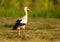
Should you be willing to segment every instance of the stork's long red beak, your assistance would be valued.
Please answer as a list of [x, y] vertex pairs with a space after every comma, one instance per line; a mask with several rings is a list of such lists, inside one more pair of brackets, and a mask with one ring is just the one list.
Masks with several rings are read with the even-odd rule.
[[31, 9], [29, 9], [26, 11], [32, 12]]

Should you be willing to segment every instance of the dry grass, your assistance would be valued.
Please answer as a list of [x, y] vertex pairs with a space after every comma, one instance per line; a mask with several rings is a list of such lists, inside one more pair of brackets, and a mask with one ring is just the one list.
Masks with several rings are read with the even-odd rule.
[[23, 39], [24, 35], [22, 34], [21, 38], [19, 38], [18, 39], [16, 30], [14, 31], [13, 32], [12, 28], [14, 24], [17, 19], [11, 18], [0, 18], [0, 42], [60, 42], [60, 19], [54, 19], [50, 18], [46, 19], [40, 18], [35, 19], [37, 18], [33, 19], [29, 19], [29, 21], [26, 27], [26, 29], [28, 33], [29, 36], [25, 39]]

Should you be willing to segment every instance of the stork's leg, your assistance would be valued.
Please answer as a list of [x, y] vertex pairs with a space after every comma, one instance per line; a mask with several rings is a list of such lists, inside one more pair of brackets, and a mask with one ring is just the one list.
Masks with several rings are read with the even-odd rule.
[[25, 29], [23, 29], [23, 33], [26, 37], [27, 34]]
[[25, 25], [22, 27], [24, 35], [27, 36], [26, 28], [24, 27], [27, 25]]
[[20, 27], [17, 28], [17, 34], [19, 38], [20, 35]]

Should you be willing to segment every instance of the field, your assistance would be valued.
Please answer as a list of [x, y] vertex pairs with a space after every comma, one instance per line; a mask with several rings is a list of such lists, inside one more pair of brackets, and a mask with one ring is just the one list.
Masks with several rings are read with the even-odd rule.
[[60, 19], [52, 18], [29, 18], [29, 21], [26, 27], [27, 32], [29, 36], [25, 39], [23, 39], [23, 36], [20, 38], [17, 37], [17, 31], [16, 30], [12, 30], [13, 26], [15, 23], [15, 21], [19, 18], [12, 18], [6, 17], [8, 18], [0, 17], [0, 42], [60, 42]]
[[[60, 42], [60, 0], [0, 0], [0, 42]], [[26, 30], [28, 35], [25, 39], [24, 37], [24, 35], [22, 32], [20, 37], [17, 37], [17, 31], [16, 30], [12, 30], [15, 23], [18, 18], [20, 18], [25, 15], [24, 8], [24, 6], [28, 6], [32, 11], [33, 12], [28, 12], [28, 14], [29, 20], [27, 21], [29, 21], [27, 25], [26, 26]]]

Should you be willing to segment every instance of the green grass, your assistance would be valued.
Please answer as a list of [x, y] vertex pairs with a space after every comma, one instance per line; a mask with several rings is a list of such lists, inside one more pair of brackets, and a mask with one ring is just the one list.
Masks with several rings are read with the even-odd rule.
[[[29, 18], [41, 18], [39, 17], [48, 18], [60, 18], [60, 11], [59, 13], [60, 9], [60, 8], [52, 8], [48, 9], [42, 8], [38, 9], [40, 8], [35, 8], [37, 9], [32, 9], [32, 12], [29, 12], [28, 16], [29, 14]], [[1, 9], [0, 7], [0, 17], [12, 17], [16, 18], [24, 16], [25, 13], [24, 12], [23, 8], [19, 9], [13, 8], [6, 8], [6, 9], [2, 7]]]
[[24, 16], [25, 12], [24, 14], [24, 11], [23, 7], [25, 6], [29, 6], [32, 10], [32, 12], [29, 12], [29, 17], [32, 18], [41, 18], [39, 17], [48, 18], [60, 18], [60, 6], [59, 5], [55, 6], [53, 5], [52, 0], [51, 1], [47, 0], [35, 0], [34, 3], [30, 0], [29, 1], [27, 0], [19, 1], [21, 0], [1, 0], [0, 7], [0, 17], [12, 17], [16, 18]]
[[6, 9], [4, 8], [0, 8], [0, 17], [22, 17], [23, 15], [22, 9], [20, 12], [20, 9], [10, 8]]

